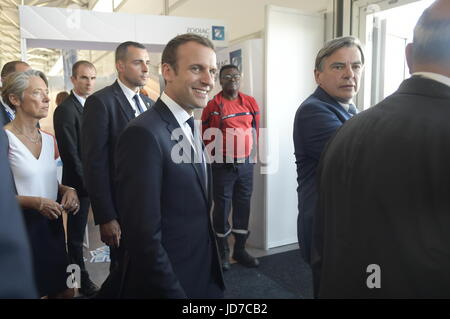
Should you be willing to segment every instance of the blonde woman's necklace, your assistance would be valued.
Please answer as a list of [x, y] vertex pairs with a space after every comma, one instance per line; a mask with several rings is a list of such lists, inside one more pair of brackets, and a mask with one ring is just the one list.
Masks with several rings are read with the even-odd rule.
[[28, 139], [31, 143], [36, 144], [38, 144], [39, 143], [41, 139], [41, 135], [39, 131], [40, 130], [37, 130], [38, 134], [39, 135], [35, 138], [30, 137], [23, 133], [24, 132], [17, 127], [15, 125], [12, 121], [11, 123], [17, 132], [21, 135]]

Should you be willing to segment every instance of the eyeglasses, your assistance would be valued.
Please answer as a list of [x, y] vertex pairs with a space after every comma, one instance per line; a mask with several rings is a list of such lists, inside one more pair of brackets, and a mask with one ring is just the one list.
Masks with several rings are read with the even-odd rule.
[[230, 74], [222, 76], [222, 79], [229, 81], [232, 79], [236, 80], [240, 80], [241, 76], [240, 74], [235, 74], [233, 75]]

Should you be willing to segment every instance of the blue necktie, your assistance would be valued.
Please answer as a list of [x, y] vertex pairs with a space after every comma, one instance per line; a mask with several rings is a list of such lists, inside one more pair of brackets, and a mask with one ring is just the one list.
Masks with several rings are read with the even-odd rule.
[[348, 113], [352, 115], [356, 115], [357, 114], [357, 110], [354, 104], [349, 104], [349, 106]]
[[141, 103], [140, 105], [138, 94], [137, 94], [132, 98], [136, 101], [135, 102], [138, 109], [141, 114], [144, 112], [142, 106], [141, 108]]

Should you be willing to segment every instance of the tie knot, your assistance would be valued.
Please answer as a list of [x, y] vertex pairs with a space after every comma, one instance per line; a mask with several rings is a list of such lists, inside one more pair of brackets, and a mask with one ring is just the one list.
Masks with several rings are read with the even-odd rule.
[[349, 104], [349, 108], [348, 113], [353, 114], [351, 115], [355, 115], [357, 114], [357, 110], [354, 104]]
[[191, 116], [186, 122], [187, 122], [190, 127], [192, 131], [193, 136], [194, 134], [194, 117]]

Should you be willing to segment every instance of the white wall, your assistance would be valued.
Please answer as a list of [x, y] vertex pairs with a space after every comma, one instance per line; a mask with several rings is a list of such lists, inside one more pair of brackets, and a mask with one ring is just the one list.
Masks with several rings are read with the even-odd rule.
[[[317, 12], [326, 10], [331, 7], [332, 0], [245, 0], [188, 0], [174, 10], [170, 12], [171, 16], [195, 17], [200, 18], [222, 19], [225, 20], [228, 26], [228, 40], [232, 41], [241, 37], [263, 30], [265, 21], [265, 6], [269, 4], [292, 8], [299, 9], [305, 12]], [[162, 12], [162, 0], [156, 1], [128, 0], [125, 6], [120, 9], [120, 12], [158, 14]], [[172, 5], [176, 1], [171, 1]]]
[[268, 134], [267, 146], [270, 161], [266, 167], [269, 173], [266, 177], [266, 210], [267, 248], [270, 248], [297, 242], [297, 192], [296, 171], [293, 142], [293, 120], [298, 106], [315, 90], [316, 86], [313, 75], [315, 56], [324, 43], [324, 20], [323, 15], [315, 14], [306, 14], [296, 10], [272, 6], [268, 6], [267, 10], [266, 31], [266, 112], [265, 117]]

